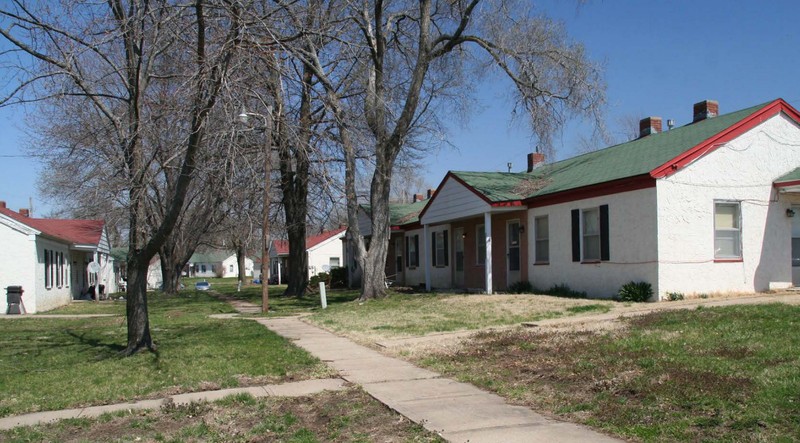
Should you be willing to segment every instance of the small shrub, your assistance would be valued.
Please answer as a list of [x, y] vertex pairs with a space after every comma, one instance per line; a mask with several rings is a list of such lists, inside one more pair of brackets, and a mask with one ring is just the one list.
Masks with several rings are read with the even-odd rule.
[[314, 288], [318, 287], [320, 282], [324, 282], [327, 285], [331, 282], [331, 277], [329, 273], [325, 272], [320, 272], [310, 278], [309, 283]]
[[511, 285], [507, 289], [509, 293], [520, 294], [526, 293], [528, 294], [533, 293], [533, 287], [529, 281], [519, 281]]
[[620, 289], [618, 293], [618, 298], [620, 301], [633, 302], [643, 302], [647, 301], [652, 297], [653, 293], [651, 284], [646, 282], [635, 282], [631, 281], [631, 282], [624, 284]]
[[680, 292], [668, 292], [666, 293], [668, 301], [677, 301], [684, 300], [684, 294]]
[[344, 288], [348, 287], [348, 267], [338, 267], [336, 268], [332, 268], [330, 272], [330, 283], [332, 288]]
[[563, 283], [562, 284], [558, 284], [543, 292], [548, 295], [559, 297], [570, 298], [588, 298], [587, 293], [582, 291], [578, 291], [572, 290], [567, 284]]
[[700, 295], [699, 293], [699, 298], [703, 299], [707, 299], [709, 298], [709, 294], [705, 293], [701, 293]]

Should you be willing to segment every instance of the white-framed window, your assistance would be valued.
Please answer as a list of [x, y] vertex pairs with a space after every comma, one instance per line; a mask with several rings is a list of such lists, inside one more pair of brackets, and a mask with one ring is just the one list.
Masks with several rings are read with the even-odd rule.
[[486, 236], [485, 225], [478, 225], [476, 228], [476, 252], [477, 250], [476, 263], [479, 265], [485, 265], [486, 259]]
[[535, 217], [534, 222], [535, 250], [535, 263], [549, 263], [549, 219], [548, 215]]
[[338, 268], [340, 265], [340, 258], [338, 257], [330, 257], [329, 260], [329, 266], [332, 270], [334, 268]]
[[203, 264], [199, 267], [201, 268], [201, 272], [204, 273], [207, 271], [206, 265], [204, 264]]
[[600, 250], [600, 217], [598, 208], [592, 208], [582, 210], [582, 261], [598, 261], [601, 259]]
[[45, 288], [49, 289], [53, 287], [52, 272], [52, 251], [45, 249], [44, 252], [44, 274]]
[[408, 268], [416, 268], [419, 264], [419, 235], [415, 235], [411, 236], [406, 236], [406, 248], [407, 256], [406, 260]]
[[741, 239], [741, 203], [737, 201], [715, 201], [714, 206], [714, 259], [740, 259], [742, 256]]
[[234, 266], [235, 265], [231, 264], [229, 266], [229, 272], [232, 273], [234, 272]]
[[572, 262], [594, 263], [610, 260], [610, 213], [608, 205], [601, 205], [597, 207], [578, 209], [572, 209], [571, 214]]
[[433, 266], [440, 267], [448, 266], [448, 230], [441, 231], [432, 232], [432, 256]]

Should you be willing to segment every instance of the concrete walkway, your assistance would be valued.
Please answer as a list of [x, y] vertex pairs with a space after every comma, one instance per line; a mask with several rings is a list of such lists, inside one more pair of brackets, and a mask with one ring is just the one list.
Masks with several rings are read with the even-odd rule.
[[129, 410], [148, 409], [157, 409], [168, 404], [187, 404], [192, 402], [215, 401], [231, 395], [246, 393], [256, 398], [269, 396], [288, 397], [296, 397], [305, 396], [328, 390], [339, 390], [345, 388], [345, 380], [338, 379], [319, 379], [280, 384], [218, 390], [179, 394], [164, 398], [82, 408], [53, 411], [48, 411], [8, 417], [0, 419], [0, 430], [6, 430], [19, 426], [30, 426], [70, 418], [90, 418], [97, 417], [105, 413]]
[[301, 321], [297, 316], [271, 319], [262, 318], [257, 321], [277, 333], [287, 338], [335, 368], [345, 380], [358, 384], [373, 397], [415, 422], [453, 442], [485, 443], [494, 442], [606, 442], [619, 441], [580, 425], [549, 419], [525, 407], [509, 405], [499, 396], [485, 392], [471, 385], [444, 378], [437, 373], [417, 367], [405, 361], [385, 356], [375, 351]]

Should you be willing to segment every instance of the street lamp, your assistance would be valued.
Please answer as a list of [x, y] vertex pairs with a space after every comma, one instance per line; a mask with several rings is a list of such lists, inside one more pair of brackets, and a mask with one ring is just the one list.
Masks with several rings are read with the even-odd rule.
[[271, 189], [271, 157], [272, 135], [272, 107], [268, 105], [266, 115], [251, 112], [247, 112], [244, 108], [238, 116], [240, 122], [247, 125], [250, 115], [264, 119], [265, 149], [265, 157], [264, 161], [265, 173], [264, 191], [263, 198], [262, 243], [262, 273], [261, 277], [262, 285], [262, 313], [267, 313], [269, 310], [269, 278], [265, 279], [268, 274], [270, 264], [269, 251], [269, 208]]

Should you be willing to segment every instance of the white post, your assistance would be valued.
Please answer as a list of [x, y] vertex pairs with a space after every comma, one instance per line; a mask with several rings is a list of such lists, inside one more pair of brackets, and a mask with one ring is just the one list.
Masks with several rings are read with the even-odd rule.
[[326, 296], [325, 283], [323, 282], [319, 282], [320, 292], [320, 297], [321, 301], [322, 309], [326, 309], [327, 307], [327, 301]]
[[281, 261], [279, 258], [277, 262], [278, 280], [278, 284], [282, 284], [281, 277]]
[[488, 294], [492, 294], [492, 237], [491, 239], [492, 226], [491, 213], [484, 213], [484, 220], [486, 249], [485, 268], [486, 292]]
[[425, 278], [425, 282], [426, 292], [431, 290], [430, 260], [429, 241], [429, 225], [425, 224], [423, 227], [423, 240], [424, 262]]

